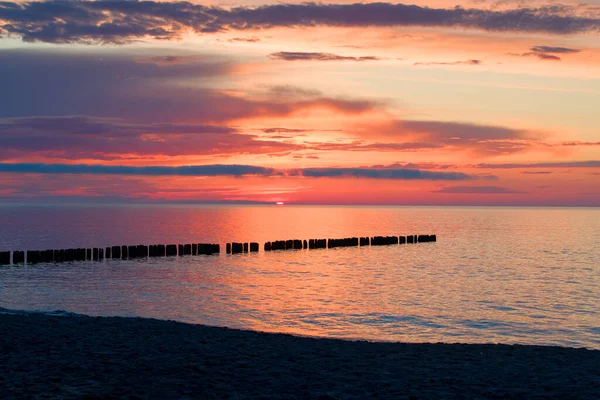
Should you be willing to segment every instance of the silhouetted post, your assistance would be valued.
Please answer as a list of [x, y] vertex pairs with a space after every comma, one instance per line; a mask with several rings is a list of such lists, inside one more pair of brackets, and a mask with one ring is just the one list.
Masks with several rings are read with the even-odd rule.
[[43, 251], [39, 251], [38, 260], [38, 262], [43, 263], [44, 263], [48, 262], [47, 258], [48, 258], [47, 254], [47, 250], [41, 250]]
[[196, 243], [192, 244], [192, 247], [191, 254], [194, 256], [198, 255], [198, 244], [194, 244]]
[[243, 244], [241, 243], [233, 242], [232, 245], [232, 254], [241, 253], [243, 252]]
[[227, 254], [231, 254], [231, 243], [227, 243], [226, 246], [226, 252]]
[[191, 255], [191, 244], [185, 244], [184, 247], [184, 253], [182, 254], [187, 255]]
[[243, 243], [243, 251], [244, 253], [248, 253], [249, 249], [249, 244], [247, 243]]
[[138, 253], [138, 257], [145, 258], [149, 257], [148, 256], [148, 246], [144, 245], [138, 245], [137, 248]]
[[124, 245], [122, 245], [121, 248], [121, 253], [122, 259], [127, 259], [128, 257], [128, 246]]
[[269, 242], [265, 242], [264, 247], [264, 251], [271, 251], [271, 243]]
[[115, 259], [121, 259], [121, 247], [119, 246], [112, 246], [112, 258]]
[[166, 253], [166, 246], [161, 244], [156, 246], [156, 251], [155, 255], [158, 257], [165, 257]]
[[5, 252], [0, 252], [0, 265], [10, 265], [10, 251], [3, 251]]
[[100, 261], [104, 259], [104, 250], [103, 248], [99, 248], [98, 251], [98, 260]]
[[23, 264], [25, 260], [25, 255], [24, 251], [13, 251], [13, 264]]
[[137, 252], [137, 247], [132, 245], [133, 246], [128, 246], [128, 258], [130, 259], [134, 259], [138, 257]]
[[412, 235], [408, 235], [407, 238], [407, 243], [410, 244], [414, 243], [414, 237]]
[[[111, 251], [111, 247], [106, 247], [105, 251], [105, 255], [107, 259], [108, 259], [112, 258]], [[56, 259], [56, 256], [55, 257]]]
[[171, 245], [166, 245], [166, 256], [168, 257], [173, 256], [177, 256], [177, 245], [173, 244], [169, 244]]
[[212, 244], [210, 245], [211, 253], [220, 254], [220, 244]]
[[184, 254], [184, 246], [181, 244], [180, 244], [176, 247], [178, 247], [178, 254], [179, 256], [183, 256]]
[[303, 240], [303, 249], [307, 249], [308, 248], [308, 244], [307, 240]]
[[35, 251], [28, 250], [26, 253], [27, 255], [27, 264], [35, 264], [38, 262], [38, 258]]
[[84, 250], [86, 250], [86, 260], [91, 260], [92, 258], [92, 249], [88, 249], [90, 248]]
[[93, 260], [97, 261], [99, 257], [99, 253], [98, 248], [93, 248], [92, 251], [92, 256]]
[[434, 234], [435, 235], [431, 235], [431, 242], [436, 242], [437, 240], [437, 236]]
[[399, 236], [399, 244], [405, 244], [406, 242], [406, 237], [404, 236]]

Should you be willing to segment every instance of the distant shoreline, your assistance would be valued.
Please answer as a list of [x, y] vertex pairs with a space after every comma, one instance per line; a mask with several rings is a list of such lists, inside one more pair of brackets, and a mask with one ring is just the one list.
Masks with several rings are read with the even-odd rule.
[[115, 317], [57, 316], [34, 313], [0, 314], [0, 392], [7, 398], [28, 398], [43, 394], [53, 398], [120, 398], [130, 396], [141, 398], [329, 399], [408, 398], [422, 399], [483, 398], [532, 398], [595, 399], [600, 391], [600, 350], [521, 345], [427, 344], [385, 343], [299, 337], [283, 334], [264, 333], [148, 319]]

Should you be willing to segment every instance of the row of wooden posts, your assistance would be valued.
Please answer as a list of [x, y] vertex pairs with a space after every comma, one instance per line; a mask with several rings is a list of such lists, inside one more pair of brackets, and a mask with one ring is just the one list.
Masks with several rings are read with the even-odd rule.
[[[220, 253], [220, 244], [190, 244], [115, 246], [103, 248], [83, 248], [48, 250], [12, 251], [12, 264], [24, 264], [51, 263], [57, 263], [71, 261], [85, 261], [90, 260], [99, 261], [105, 259], [133, 259], [153, 257], [164, 257], [194, 255], [211, 255]], [[436, 235], [411, 235], [407, 236], [392, 236], [356, 237], [339, 239], [281, 240], [264, 243], [264, 251], [303, 249], [317, 249], [359, 246], [374, 246], [398, 244], [432, 242], [436, 242]], [[259, 243], [255, 242], [245, 243], [234, 242], [225, 244], [227, 254], [259, 252]], [[0, 252], [0, 265], [11, 265], [11, 251]]]

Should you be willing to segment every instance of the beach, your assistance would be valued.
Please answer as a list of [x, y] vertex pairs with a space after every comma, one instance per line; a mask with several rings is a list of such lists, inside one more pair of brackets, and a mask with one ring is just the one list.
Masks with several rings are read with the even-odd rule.
[[408, 344], [309, 338], [280, 334], [265, 333], [141, 318], [66, 316], [27, 313], [0, 315], [0, 392], [3, 398], [76, 398], [99, 399], [113, 398], [232, 399], [482, 399], [597, 399], [600, 392], [600, 351], [558, 347], [482, 344]]

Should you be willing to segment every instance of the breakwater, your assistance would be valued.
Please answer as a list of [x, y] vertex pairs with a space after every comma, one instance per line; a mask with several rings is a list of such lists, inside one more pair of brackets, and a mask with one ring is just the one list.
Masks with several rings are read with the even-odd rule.
[[[142, 259], [162, 257], [216, 255], [221, 253], [221, 244], [206, 243], [192, 243], [188, 244], [127, 245], [103, 247], [61, 249], [0, 251], [0, 265], [13, 265], [83, 261], [101, 261], [105, 259]], [[327, 249], [342, 247], [357, 247], [410, 244], [433, 242], [437, 241], [437, 235], [409, 235], [407, 236], [384, 236], [317, 239], [302, 240], [298, 239], [277, 240], [264, 243], [263, 250], [267, 252], [282, 250]], [[230, 242], [225, 245], [225, 254], [256, 253], [260, 248], [259, 242]]]

